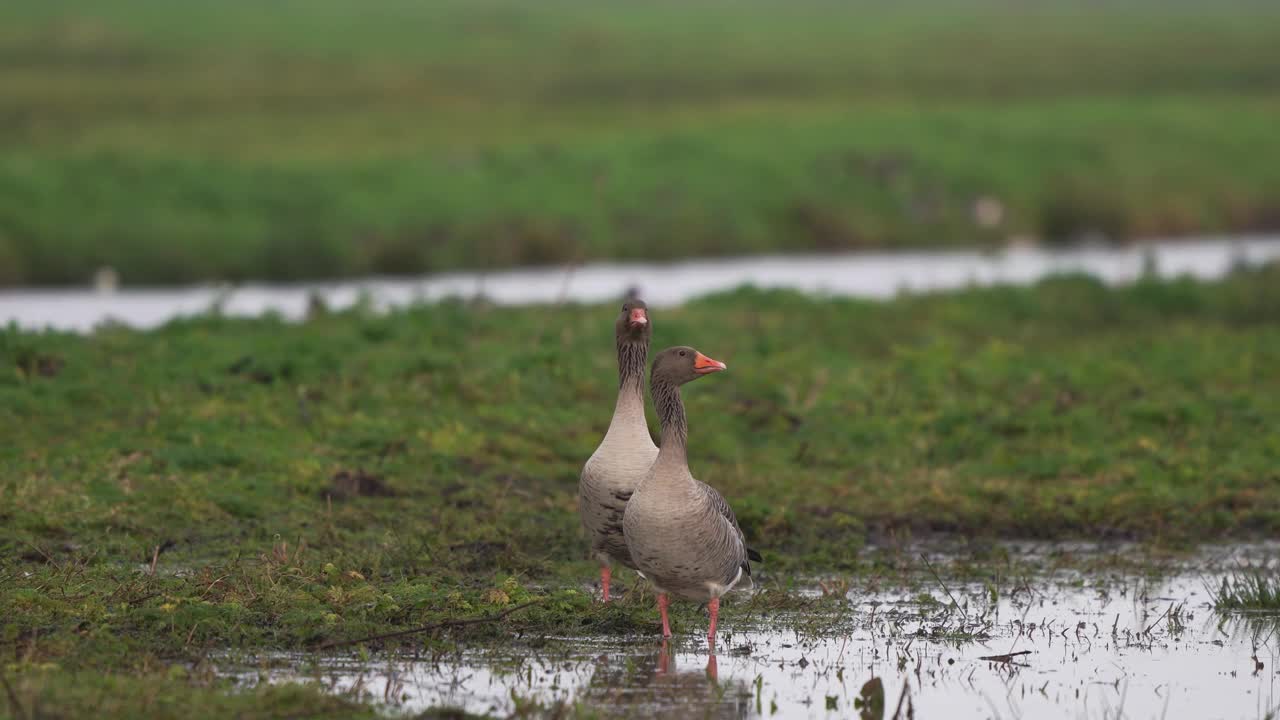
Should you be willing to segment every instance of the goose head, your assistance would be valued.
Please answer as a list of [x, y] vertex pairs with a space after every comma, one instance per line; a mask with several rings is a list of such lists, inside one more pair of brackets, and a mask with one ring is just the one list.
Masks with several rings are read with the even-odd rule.
[[657, 355], [653, 363], [652, 374], [653, 379], [676, 385], [682, 385], [704, 375], [726, 370], [726, 364], [706, 356], [692, 347], [679, 346], [665, 349]]
[[649, 319], [647, 305], [640, 299], [630, 299], [623, 305], [615, 323], [616, 336], [619, 341], [648, 342], [652, 333], [652, 327]]

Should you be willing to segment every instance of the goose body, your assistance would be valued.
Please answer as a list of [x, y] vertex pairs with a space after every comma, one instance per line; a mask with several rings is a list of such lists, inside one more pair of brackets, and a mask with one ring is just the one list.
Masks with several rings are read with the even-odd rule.
[[647, 475], [659, 452], [649, 433], [644, 406], [644, 372], [651, 331], [644, 302], [632, 301], [625, 304], [615, 326], [619, 369], [619, 388], [614, 413], [605, 436], [583, 467], [579, 484], [579, 511], [592, 553], [600, 564], [602, 596], [608, 602], [613, 562], [634, 568], [625, 540], [622, 526], [625, 507], [633, 493]]
[[636, 489], [647, 475], [659, 452], [651, 439], [645, 419], [642, 397], [630, 398], [625, 388], [620, 393], [616, 409], [605, 437], [585, 465], [580, 476], [579, 499], [581, 519], [590, 540], [592, 552], [603, 567], [615, 561], [628, 567], [634, 567], [624, 538], [622, 525], [625, 507]]
[[722, 496], [712, 487], [692, 477], [686, 465], [659, 460], [644, 483], [632, 496], [624, 516], [624, 532], [628, 542], [634, 567], [653, 583], [657, 589], [683, 599], [706, 603], [737, 587], [748, 590], [752, 585], [749, 551], [732, 510]]
[[731, 589], [752, 587], [750, 560], [761, 557], [747, 546], [731, 507], [715, 489], [693, 477], [687, 465], [687, 425], [678, 386], [701, 375], [726, 369], [724, 364], [707, 358], [691, 348], [673, 348], [663, 351], [655, 361], [651, 377], [652, 394], [662, 425], [661, 447], [654, 464], [625, 507], [623, 529], [634, 567], [658, 589], [664, 636], [671, 635], [666, 615], [667, 595], [708, 604], [712, 614], [708, 639], [713, 643], [719, 598]]

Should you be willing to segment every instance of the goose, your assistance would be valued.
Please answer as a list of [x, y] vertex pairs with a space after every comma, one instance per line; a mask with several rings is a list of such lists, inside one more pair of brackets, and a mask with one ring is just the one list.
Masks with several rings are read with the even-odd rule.
[[625, 506], [623, 525], [624, 535], [635, 569], [656, 588], [664, 638], [671, 637], [668, 616], [669, 595], [688, 600], [707, 603], [711, 615], [707, 641], [714, 647], [720, 596], [736, 587], [747, 589], [752, 586], [750, 560], [761, 561], [760, 553], [748, 548], [731, 507], [715, 489], [693, 477], [687, 463], [687, 424], [679, 387], [699, 377], [727, 369], [725, 363], [710, 358], [690, 347], [672, 347], [659, 353], [653, 363], [650, 381], [653, 401], [661, 422], [660, 452], [648, 474]]
[[614, 413], [605, 436], [581, 470], [579, 486], [579, 511], [594, 557], [599, 561], [603, 602], [609, 602], [613, 561], [634, 568], [623, 535], [622, 524], [625, 505], [638, 485], [646, 476], [658, 453], [649, 432], [644, 405], [644, 374], [652, 330], [646, 304], [637, 298], [624, 303], [615, 323], [619, 386]]

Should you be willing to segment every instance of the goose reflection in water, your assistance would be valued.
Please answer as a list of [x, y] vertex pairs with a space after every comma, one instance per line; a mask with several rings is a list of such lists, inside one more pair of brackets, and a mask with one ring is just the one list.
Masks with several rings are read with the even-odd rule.
[[746, 682], [737, 678], [719, 679], [718, 662], [715, 653], [708, 655], [706, 664], [684, 669], [677, 668], [677, 656], [665, 639], [656, 652], [648, 655], [624, 657], [601, 655], [598, 660], [584, 698], [590, 705], [609, 709], [611, 717], [647, 717], [668, 716], [674, 709], [683, 715], [715, 718], [747, 718], [753, 713], [752, 693]]

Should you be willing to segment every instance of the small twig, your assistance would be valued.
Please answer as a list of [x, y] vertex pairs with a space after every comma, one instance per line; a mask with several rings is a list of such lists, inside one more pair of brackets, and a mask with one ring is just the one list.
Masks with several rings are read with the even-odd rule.
[[[559, 307], [564, 305], [568, 299], [570, 286], [574, 275], [579, 264], [579, 260], [576, 256], [565, 263], [564, 274], [561, 285], [558, 290], [556, 298], [553, 302], [554, 306]], [[537, 340], [540, 344], [547, 333], [551, 319], [549, 315], [543, 318], [543, 321], [537, 331]]]
[[1029, 650], [1025, 650], [1023, 651], [1019, 651], [996, 655], [978, 657], [981, 660], [996, 662], [1002, 662], [1007, 663], [1012, 661], [1014, 657], [1031, 654], [1033, 652]]
[[410, 629], [356, 639], [330, 642], [320, 645], [315, 649], [318, 651], [351, 645], [378, 641], [431, 631], [443, 628], [467, 626], [500, 620], [511, 614], [529, 607], [542, 604], [544, 600], [535, 600], [518, 605], [502, 612], [482, 617], [457, 620], [446, 620]]
[[154, 576], [156, 569], [161, 548], [161, 545], [154, 546], [153, 555], [147, 575]]
[[201, 622], [198, 620], [192, 627], [187, 637], [184, 647], [190, 646], [196, 630]]
[[35, 550], [39, 554], [51, 565], [60, 572], [61, 568], [55, 560], [44, 550], [36, 544], [30, 541], [23, 540], [23, 543]]
[[898, 701], [895, 711], [892, 717], [892, 720], [899, 720], [903, 703], [907, 696], [908, 688], [908, 680], [904, 679], [904, 684], [901, 692]]
[[25, 707], [20, 701], [15, 691], [8, 681], [7, 676], [0, 670], [0, 681], [3, 685], [5, 690], [15, 718], [17, 717], [30, 718], [31, 716], [27, 711]]
[[39, 637], [39, 628], [33, 628], [30, 636], [30, 640], [27, 644], [25, 652], [21, 662], [30, 662], [35, 655], [37, 649]]
[[579, 262], [576, 258], [566, 263], [565, 272], [561, 286], [558, 291], [554, 305], [558, 307], [564, 305], [568, 298], [570, 285]]
[[956, 600], [949, 589], [940, 577], [924, 553], [921, 553], [920, 557], [922, 559], [934, 578], [946, 593], [956, 608], [960, 610], [963, 618], [967, 625], [967, 612]]
[[1144, 630], [1144, 634], [1149, 634], [1152, 628], [1156, 625], [1168, 615], [1174, 605], [1171, 603], [1161, 615]]
[[215, 585], [216, 585], [231, 575], [226, 574], [217, 578], [213, 582], [208, 585], [201, 595], [201, 599], [205, 598]]

